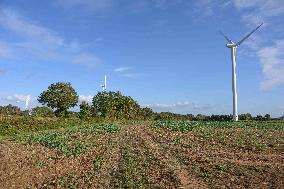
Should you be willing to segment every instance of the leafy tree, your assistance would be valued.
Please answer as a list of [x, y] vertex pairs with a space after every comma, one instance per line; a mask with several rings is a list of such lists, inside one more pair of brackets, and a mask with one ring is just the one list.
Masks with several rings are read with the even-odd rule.
[[84, 101], [80, 104], [80, 108], [79, 117], [82, 119], [84, 119], [92, 117], [93, 112], [93, 108], [85, 101]]
[[270, 120], [271, 118], [270, 114], [266, 114], [264, 117], [265, 120]]
[[135, 119], [139, 115], [139, 111], [140, 107], [138, 103], [129, 96], [125, 96], [120, 93], [122, 92], [116, 91], [118, 92], [113, 92], [109, 91], [111, 92], [99, 92], [93, 99], [93, 105], [95, 109], [102, 117], [116, 119]]
[[249, 113], [245, 113], [247, 114], [240, 114], [239, 117], [240, 120], [252, 120], [253, 118], [251, 114]]
[[68, 109], [75, 106], [77, 104], [78, 100], [78, 96], [75, 90], [71, 85], [71, 83], [57, 82], [59, 83], [52, 84], [49, 86], [47, 90], [42, 92], [37, 100], [44, 105], [46, 104], [46, 105], [51, 108], [56, 110], [55, 111], [56, 116], [66, 116], [67, 112]]
[[206, 115], [198, 114], [197, 114], [195, 118], [197, 122], [198, 121], [204, 121], [208, 120], [208, 117]]
[[38, 106], [33, 108], [32, 107], [31, 113], [32, 115], [40, 117], [53, 117], [54, 115], [54, 113], [52, 109], [48, 107], [44, 106]]
[[260, 115], [257, 115], [255, 118], [255, 120], [260, 121], [264, 120], [262, 119], [264, 118]]

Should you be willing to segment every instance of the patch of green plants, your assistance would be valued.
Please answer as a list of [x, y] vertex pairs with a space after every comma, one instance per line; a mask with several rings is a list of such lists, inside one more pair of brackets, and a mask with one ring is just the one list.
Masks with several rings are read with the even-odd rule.
[[209, 122], [201, 121], [195, 121], [175, 120], [156, 120], [152, 125], [153, 127], [160, 128], [164, 128], [169, 129], [174, 131], [187, 132], [194, 130], [192, 129], [201, 128], [240, 128], [261, 129], [269, 129], [280, 130], [284, 130], [284, 122], [278, 121], [280, 122], [265, 121], [261, 121], [241, 122], [243, 121], [235, 122], [228, 122], [208, 121]]
[[89, 141], [86, 141], [86, 136], [100, 135], [109, 134], [115, 133], [119, 131], [119, 126], [111, 124], [99, 124], [97, 125], [86, 126], [80, 127], [74, 127], [59, 131], [52, 131], [36, 133], [32, 133], [20, 135], [14, 138], [17, 140], [29, 143], [30, 144], [38, 144], [54, 149], [58, 150], [63, 153], [67, 155], [78, 156], [86, 151], [91, 148], [94, 144]]
[[35, 132], [53, 129], [75, 127], [79, 125], [97, 124], [98, 121], [94, 119], [92, 120], [82, 120], [78, 118], [60, 118], [52, 117], [54, 118], [46, 117], [45, 117], [23, 116], [0, 116], [0, 136], [5, 137], [15, 136], [22, 133], [31, 132]]
[[122, 163], [117, 174], [116, 182], [114, 184], [114, 188], [149, 188], [146, 186], [149, 186], [149, 182], [148, 178], [146, 174], [143, 170], [138, 164], [134, 156], [130, 151], [127, 150], [123, 152], [122, 157]]
[[104, 158], [102, 156], [98, 156], [94, 158], [96, 159], [93, 160], [94, 171], [96, 169], [98, 169], [102, 166], [104, 162]]
[[47, 166], [47, 165], [44, 161], [38, 160], [40, 161], [36, 161], [34, 164], [35, 167], [41, 168]]

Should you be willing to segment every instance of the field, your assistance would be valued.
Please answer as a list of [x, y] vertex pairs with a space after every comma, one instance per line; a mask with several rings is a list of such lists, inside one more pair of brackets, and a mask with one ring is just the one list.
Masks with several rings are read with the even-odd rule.
[[55, 120], [44, 121], [39, 118], [16, 118], [2, 118], [0, 128], [0, 188], [6, 189], [11, 188], [284, 188], [284, 122], [210, 122], [166, 121], [146, 121], [105, 123], [101, 121]]

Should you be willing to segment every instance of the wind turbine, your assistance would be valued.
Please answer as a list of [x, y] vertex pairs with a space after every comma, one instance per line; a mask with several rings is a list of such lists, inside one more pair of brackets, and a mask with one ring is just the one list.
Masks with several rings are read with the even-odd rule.
[[29, 95], [27, 95], [25, 101], [25, 107], [27, 111], [28, 109], [29, 103], [31, 99], [31, 96]]
[[233, 119], [234, 121], [238, 121], [237, 97], [236, 80], [236, 51], [237, 47], [241, 45], [244, 41], [258, 29], [264, 24], [262, 23], [258, 26], [244, 37], [239, 41], [240, 42], [235, 43], [225, 35], [221, 32], [220, 32], [223, 37], [229, 42], [226, 44], [227, 48], [230, 48], [231, 50], [232, 68], [232, 83], [233, 101]]
[[107, 84], [106, 80], [107, 78], [105, 74], [104, 80], [105, 78], [104, 83], [105, 84], [99, 85], [102, 87], [102, 91], [105, 92], [106, 92]]

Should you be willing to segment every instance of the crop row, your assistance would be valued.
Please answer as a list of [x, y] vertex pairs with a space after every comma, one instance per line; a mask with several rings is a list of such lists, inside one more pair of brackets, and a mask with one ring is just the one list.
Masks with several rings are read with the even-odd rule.
[[159, 121], [155, 121], [153, 125], [154, 127], [161, 128], [166, 128], [174, 131], [178, 131], [185, 132], [190, 131], [195, 128], [245, 128], [264, 129], [270, 129], [283, 130], [284, 128], [284, 122], [267, 122], [263, 121], [263, 122], [258, 121], [254, 122], [212, 122], [192, 121], [185, 121], [161, 120]]

